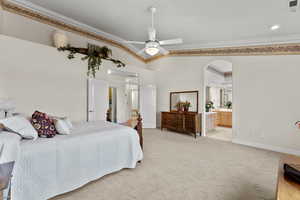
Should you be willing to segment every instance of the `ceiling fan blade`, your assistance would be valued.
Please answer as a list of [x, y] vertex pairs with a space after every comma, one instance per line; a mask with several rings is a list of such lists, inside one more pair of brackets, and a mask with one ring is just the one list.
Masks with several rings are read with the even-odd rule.
[[159, 41], [160, 45], [166, 45], [179, 44], [183, 43], [183, 40], [180, 38], [175, 39], [165, 40]]
[[138, 55], [143, 55], [143, 53], [144, 53], [146, 48], [144, 48], [137, 52]]
[[161, 54], [165, 55], [169, 54], [169, 51], [165, 49], [160, 46], [158, 47], [159, 49]]
[[123, 43], [134, 44], [139, 44], [144, 45], [145, 43], [146, 42], [134, 41], [123, 41]]
[[149, 28], [148, 31], [149, 40], [151, 41], [155, 41], [156, 39], [156, 30], [153, 28]]

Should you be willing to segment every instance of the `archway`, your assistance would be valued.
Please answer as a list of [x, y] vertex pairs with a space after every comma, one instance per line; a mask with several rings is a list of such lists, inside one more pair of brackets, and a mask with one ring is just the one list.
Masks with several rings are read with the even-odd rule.
[[232, 116], [233, 111], [232, 107], [233, 103], [233, 85], [232, 79], [233, 65], [231, 61], [221, 59], [211, 60], [204, 68], [203, 89], [203, 97], [202, 101], [204, 102], [202, 110], [202, 135], [215, 139], [219, 139], [227, 141], [232, 141], [232, 127], [233, 123]]

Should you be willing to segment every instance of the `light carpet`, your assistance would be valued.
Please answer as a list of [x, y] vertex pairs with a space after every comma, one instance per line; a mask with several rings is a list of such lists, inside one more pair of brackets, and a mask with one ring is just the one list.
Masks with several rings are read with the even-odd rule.
[[144, 130], [144, 138], [145, 142], [144, 153], [145, 158], [141, 164], [135, 169], [128, 169], [106, 176], [75, 191], [54, 198], [51, 200], [271, 200], [275, 199], [275, 195], [277, 171], [278, 164], [281, 154], [234, 144], [227, 142], [202, 137], [195, 139], [191, 136], [155, 129]]
[[206, 133], [208, 138], [218, 139], [226, 141], [232, 141], [232, 130], [231, 128], [221, 127], [217, 127], [213, 130], [209, 131]]

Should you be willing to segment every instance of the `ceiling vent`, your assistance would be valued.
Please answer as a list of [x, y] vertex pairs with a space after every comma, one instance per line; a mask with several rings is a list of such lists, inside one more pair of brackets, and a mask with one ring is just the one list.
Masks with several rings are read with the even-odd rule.
[[289, 0], [289, 7], [291, 12], [296, 12], [298, 7], [298, 0]]

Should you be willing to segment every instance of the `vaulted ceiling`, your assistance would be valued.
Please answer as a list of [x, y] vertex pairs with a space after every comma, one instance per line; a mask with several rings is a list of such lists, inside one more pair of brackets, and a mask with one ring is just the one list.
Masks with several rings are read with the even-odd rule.
[[[180, 45], [169, 46], [165, 47], [170, 50], [170, 55], [186, 55], [186, 51], [181, 50], [189, 50], [188, 55], [221, 55], [228, 54], [232, 55], [269, 53], [272, 54], [300, 54], [300, 45], [285, 47], [270, 47], [259, 49], [255, 47], [252, 49], [242, 49], [204, 50], [205, 48], [228, 47], [233, 47], [255, 45], [291, 43], [300, 43], [300, 27], [297, 20], [300, 19], [300, 8], [295, 12], [291, 12], [288, 6], [289, 0], [250, 0], [246, 1], [236, 0], [228, 0], [224, 1], [216, 0], [117, 0], [49, 0], [4, 0], [49, 17], [57, 21], [61, 21], [74, 26], [80, 26], [81, 30], [87, 29], [88, 33], [94, 33], [117, 43], [117, 45], [126, 50], [126, 48], [135, 55], [144, 46], [127, 44], [121, 42], [125, 40], [129, 40], [146, 41], [148, 38], [147, 33], [147, 29], [150, 25], [151, 19], [151, 15], [148, 10], [151, 5], [157, 8], [157, 12], [155, 16], [155, 27], [157, 30], [159, 40], [170, 39], [179, 37], [183, 39], [184, 43]], [[273, 31], [269, 28], [274, 25], [280, 25], [279, 29]], [[27, 11], [21, 13], [27, 15]], [[191, 49], [199, 49], [192, 52]]]
[[[126, 40], [138, 40], [143, 41], [147, 40], [147, 28], [150, 24], [150, 13], [146, 10], [151, 6], [155, 6], [157, 10], [155, 25], [157, 29], [159, 39], [167, 39], [181, 37], [184, 41], [183, 45], [175, 46], [170, 46], [169, 49], [195, 48], [207, 47], [225, 46], [243, 43], [254, 43], [278, 41], [281, 42], [293, 39], [298, 39], [300, 34], [300, 28], [299, 23], [300, 15], [300, 11], [295, 13], [290, 12], [288, 8], [288, 0], [228, 0], [224, 1], [216, 0], [124, 0], [50, 0], [28, 0], [31, 2], [42, 7], [56, 12]], [[275, 31], [271, 31], [269, 27], [275, 24], [280, 24], [281, 28]]]

